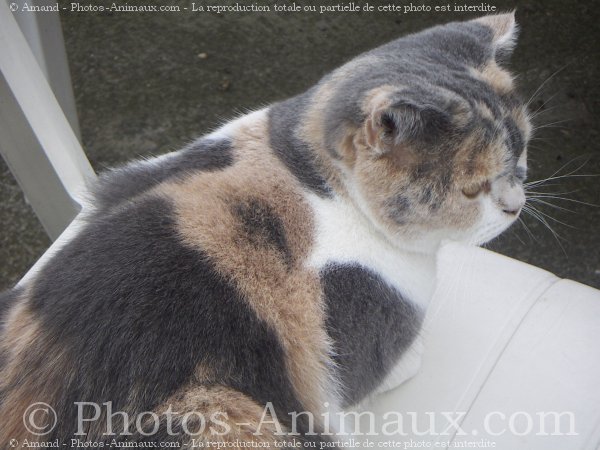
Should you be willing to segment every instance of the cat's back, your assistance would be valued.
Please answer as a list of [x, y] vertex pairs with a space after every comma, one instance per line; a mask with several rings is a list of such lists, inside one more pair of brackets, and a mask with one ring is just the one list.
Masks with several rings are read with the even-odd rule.
[[[313, 239], [312, 213], [303, 193], [305, 188], [270, 147], [268, 110], [250, 114], [195, 142], [180, 152], [125, 167], [102, 176], [91, 200], [92, 209], [80, 221], [80, 232], [63, 246], [23, 287], [1, 299], [4, 318], [1, 343], [0, 417], [15, 417], [0, 425], [0, 441], [27, 435], [20, 418], [32, 399], [51, 404], [61, 419], [50, 437], [73, 436], [78, 412], [73, 402], [112, 403], [112, 410], [132, 413], [155, 410], [196, 389], [195, 407], [211, 410], [209, 405], [240, 404], [234, 413], [254, 424], [261, 405], [271, 402], [279, 413], [313, 407], [325, 372], [326, 346], [318, 275], [303, 266]], [[87, 436], [98, 436], [104, 424], [102, 420], [85, 424]]]

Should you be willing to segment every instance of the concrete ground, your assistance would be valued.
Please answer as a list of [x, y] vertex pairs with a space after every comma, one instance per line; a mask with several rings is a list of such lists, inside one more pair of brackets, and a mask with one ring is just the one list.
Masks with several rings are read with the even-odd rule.
[[[141, 155], [152, 155], [171, 151], [237, 113], [291, 96], [309, 87], [323, 75], [356, 54], [407, 33], [450, 20], [465, 19], [478, 14], [436, 13], [395, 14], [391, 13], [235, 13], [223, 14], [183, 12], [173, 13], [80, 13], [63, 11], [62, 20], [80, 118], [84, 148], [97, 172]], [[533, 217], [522, 217], [530, 233], [519, 224], [488, 246], [499, 252], [593, 286], [600, 287], [600, 209], [584, 203], [600, 204], [600, 178], [578, 175], [600, 174], [599, 120], [600, 106], [599, 67], [600, 9], [591, 1], [534, 0], [514, 2], [499, 0], [492, 3], [500, 10], [510, 10], [518, 4], [517, 19], [523, 29], [511, 65], [518, 75], [522, 93], [528, 98], [538, 90], [531, 107], [540, 113], [535, 121], [540, 127], [530, 147], [530, 180], [577, 171], [577, 177], [559, 178], [541, 192], [563, 192], [569, 200], [546, 198], [563, 209], [536, 203], [560, 239]], [[50, 243], [3, 161], [0, 163], [0, 289], [13, 285], [46, 249]], [[147, 3], [192, 6], [184, 1], [160, 0]], [[314, 2], [299, 0], [296, 4], [333, 4], [328, 0]], [[110, 5], [110, 0], [95, 0], [94, 4]], [[256, 0], [261, 4], [276, 3], [268, 0]]]

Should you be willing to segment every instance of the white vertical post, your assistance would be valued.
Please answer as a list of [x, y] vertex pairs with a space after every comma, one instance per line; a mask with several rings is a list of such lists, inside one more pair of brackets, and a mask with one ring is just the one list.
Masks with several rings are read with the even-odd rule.
[[38, 13], [23, 10], [24, 3], [32, 6], [49, 7], [57, 4], [53, 0], [9, 0], [19, 7], [13, 14], [28, 43], [30, 48], [55, 95], [76, 136], [80, 139], [80, 133], [79, 124], [65, 47], [60, 19], [60, 13], [56, 11], [46, 11]]
[[5, 1], [0, 1], [0, 151], [42, 224], [52, 239], [56, 239], [80, 210], [82, 201], [81, 195], [85, 189], [86, 183], [95, 176], [93, 170], [25, 38]]

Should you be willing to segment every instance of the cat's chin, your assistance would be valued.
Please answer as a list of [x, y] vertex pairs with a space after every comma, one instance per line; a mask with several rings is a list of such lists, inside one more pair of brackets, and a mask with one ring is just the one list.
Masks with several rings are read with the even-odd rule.
[[519, 214], [512, 216], [504, 212], [491, 202], [489, 201], [483, 203], [483, 210], [479, 221], [469, 229], [462, 232], [462, 236], [456, 240], [471, 245], [480, 246], [485, 244], [496, 238], [503, 233], [509, 228], [518, 220]]
[[480, 224], [468, 230], [448, 230], [442, 229], [426, 233], [416, 236], [397, 236], [395, 242], [398, 248], [405, 251], [427, 255], [434, 255], [446, 242], [457, 242], [468, 245], [479, 246], [486, 244], [499, 236], [503, 233], [515, 223], [517, 219], [512, 219], [498, 218], [500, 219]]
[[517, 219], [493, 223], [492, 223], [482, 227], [474, 233], [472, 237], [465, 242], [472, 245], [480, 246], [485, 244], [493, 240], [502, 234], [516, 222]]

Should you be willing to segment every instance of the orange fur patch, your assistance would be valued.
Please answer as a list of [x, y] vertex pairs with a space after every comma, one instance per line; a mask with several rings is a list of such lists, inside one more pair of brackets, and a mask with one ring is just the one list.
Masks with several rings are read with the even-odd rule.
[[186, 429], [191, 432], [201, 431], [185, 440], [196, 439], [196, 443], [218, 442], [231, 444], [226, 448], [237, 448], [230, 445], [240, 441], [240, 448], [247, 448], [249, 443], [267, 443], [274, 449], [276, 441], [280, 442], [288, 438], [277, 433], [286, 433], [286, 428], [280, 424], [266, 411], [264, 406], [260, 405], [246, 395], [232, 389], [218, 385], [210, 386], [193, 385], [187, 386], [176, 393], [156, 409], [158, 416], [163, 419], [168, 413], [174, 418], [173, 423], [182, 423], [186, 414], [191, 418], [202, 416], [205, 421], [202, 431], [199, 424], [195, 428], [190, 419]]
[[[280, 338], [287, 358], [286, 364], [297, 397], [308, 410], [318, 412], [327, 393], [329, 376], [327, 368], [329, 349], [329, 339], [324, 326], [325, 316], [319, 277], [317, 273], [304, 267], [303, 263], [312, 246], [313, 223], [311, 210], [303, 197], [302, 188], [265, 146], [267, 131], [266, 118], [261, 118], [254, 123], [246, 125], [233, 136], [234, 146], [241, 156], [235, 165], [222, 172], [195, 174], [180, 182], [170, 182], [156, 189], [156, 193], [170, 198], [175, 205], [177, 222], [180, 235], [187, 244], [206, 252], [219, 272], [234, 282], [258, 317], [270, 325]], [[256, 200], [268, 206], [282, 222], [291, 258], [291, 267], [275, 248], [262, 246], [243, 238], [242, 224], [232, 209], [232, 205], [250, 203]]]
[[505, 94], [514, 91], [514, 83], [513, 78], [508, 71], [501, 68], [494, 60], [488, 62], [478, 70], [471, 68], [471, 72], [476, 78], [480, 79], [488, 84], [499, 94]]
[[[0, 391], [5, 393], [0, 404], [0, 448], [9, 448], [10, 439], [37, 441], [40, 437], [31, 434], [25, 427], [23, 417], [29, 406], [37, 402], [43, 402], [52, 406], [58, 397], [60, 389], [66, 375], [66, 355], [52, 346], [46, 337], [38, 321], [31, 312], [27, 303], [27, 292], [25, 292], [9, 313], [0, 342], [0, 350], [6, 357], [6, 362], [0, 371]], [[43, 422], [53, 420], [51, 415], [36, 415], [36, 425], [44, 428], [49, 423]], [[41, 366], [31, 363], [38, 360], [43, 354], [45, 364]]]

